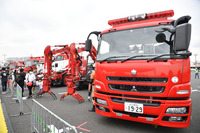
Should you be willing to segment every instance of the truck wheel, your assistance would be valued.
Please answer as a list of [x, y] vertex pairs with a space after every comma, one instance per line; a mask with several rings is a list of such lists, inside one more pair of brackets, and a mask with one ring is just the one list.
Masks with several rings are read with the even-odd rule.
[[68, 78], [69, 78], [67, 74], [64, 74], [62, 77], [62, 85], [67, 86], [67, 82]]

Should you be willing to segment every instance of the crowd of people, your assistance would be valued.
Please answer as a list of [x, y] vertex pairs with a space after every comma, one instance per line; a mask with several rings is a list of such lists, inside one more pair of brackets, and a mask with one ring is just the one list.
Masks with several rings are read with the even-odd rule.
[[[40, 88], [36, 91], [43, 91], [43, 82], [41, 77], [37, 77], [37, 68], [33, 69], [35, 70], [30, 70], [27, 72], [25, 72], [22, 68], [18, 70], [19, 69], [15, 69], [10, 71], [9, 67], [5, 68], [4, 66], [1, 71], [0, 76], [2, 87], [2, 94], [6, 94], [8, 90], [8, 87], [10, 83], [15, 87], [18, 85], [21, 87], [22, 91], [22, 97], [26, 97], [24, 95], [24, 90], [25, 88], [28, 89], [29, 92], [27, 98], [31, 98], [35, 93], [35, 87], [37, 86]], [[88, 91], [88, 101], [92, 101], [92, 107], [88, 110], [91, 112], [95, 112], [94, 97], [94, 90], [95, 74], [94, 70], [92, 71], [91, 71], [90, 75]], [[9, 87], [9, 89], [12, 89], [12, 87]]]
[[[37, 69], [35, 68], [34, 70], [30, 70], [27, 72], [25, 72], [22, 68], [18, 70], [19, 69], [15, 69], [10, 71], [9, 67], [5, 68], [4, 66], [1, 71], [0, 77], [2, 86], [2, 94], [6, 94], [7, 90], [8, 92], [8, 88], [9, 84], [13, 84], [11, 85], [15, 87], [18, 85], [21, 87], [22, 91], [22, 97], [24, 97], [24, 89], [27, 88], [29, 92], [27, 98], [31, 98], [35, 93], [35, 87], [38, 86], [39, 86], [39, 91], [42, 91], [42, 85], [43, 83], [41, 77], [37, 77]], [[12, 87], [9, 88], [10, 89], [12, 89]]]

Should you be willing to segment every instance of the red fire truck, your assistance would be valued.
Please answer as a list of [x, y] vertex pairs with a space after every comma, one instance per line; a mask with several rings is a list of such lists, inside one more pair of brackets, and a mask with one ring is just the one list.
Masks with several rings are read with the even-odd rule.
[[17, 70], [20, 68], [23, 68], [24, 66], [24, 61], [20, 61], [16, 62], [11, 62], [9, 66], [11, 71], [12, 70], [14, 69]]
[[10, 70], [17, 69], [18, 67], [18, 63], [16, 62], [11, 62], [9, 66], [10, 68]]
[[25, 62], [25, 67], [24, 71], [34, 70], [32, 69], [36, 68], [36, 65], [40, 63], [40, 62], [45, 60], [44, 59], [43, 57], [31, 57], [26, 61]]
[[175, 14], [173, 10], [159, 12], [141, 14], [108, 21], [108, 24], [112, 26], [110, 29], [100, 32], [91, 32], [88, 36], [86, 43], [86, 50], [89, 51], [92, 43], [89, 38], [91, 34], [97, 35], [99, 40], [95, 67], [95, 103], [96, 113], [104, 116], [140, 122], [164, 126], [184, 128], [190, 126], [191, 112], [191, 104], [190, 63], [189, 57], [191, 54], [188, 50], [191, 33], [191, 24], [188, 23], [191, 18], [190, 16], [185, 16], [181, 17], [176, 20], [167, 19]]

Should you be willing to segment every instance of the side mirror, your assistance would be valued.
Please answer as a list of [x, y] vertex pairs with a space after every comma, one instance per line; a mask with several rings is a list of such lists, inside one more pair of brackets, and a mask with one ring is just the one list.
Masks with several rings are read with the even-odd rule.
[[165, 42], [166, 41], [166, 37], [165, 34], [161, 33], [160, 33], [156, 35], [156, 41], [159, 43]]
[[58, 63], [55, 63], [55, 67], [58, 67]]
[[85, 51], [89, 51], [88, 52], [90, 51], [92, 47], [92, 43], [91, 39], [87, 39], [85, 45], [86, 43], [85, 47]]
[[88, 35], [85, 45], [86, 43], [85, 50], [85, 51], [89, 51], [87, 52], [91, 51], [92, 45], [92, 41], [89, 39], [90, 35], [95, 34], [98, 38], [98, 35], [102, 32], [94, 31], [92, 32]]
[[173, 50], [176, 52], [180, 51], [184, 51], [188, 50], [189, 44], [190, 44], [191, 34], [191, 24], [187, 23], [183, 23], [185, 24], [181, 24], [176, 27], [176, 30], [174, 38]]

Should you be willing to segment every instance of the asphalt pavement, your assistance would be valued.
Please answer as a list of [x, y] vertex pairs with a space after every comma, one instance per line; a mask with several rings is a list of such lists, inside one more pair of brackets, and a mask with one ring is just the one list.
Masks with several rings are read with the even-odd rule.
[[[60, 97], [63, 93], [67, 91], [67, 88], [62, 86], [54, 86], [51, 90], [57, 95], [58, 99], [54, 100], [49, 94], [45, 94], [42, 98], [37, 98], [33, 97], [33, 98], [64, 120], [77, 128], [78, 133], [199, 133], [200, 131], [200, 124], [199, 126], [200, 120], [200, 79], [194, 79], [194, 73], [191, 74], [192, 94], [191, 96], [192, 100], [192, 117], [190, 127], [186, 128], [174, 128], [158, 126], [156, 129], [153, 125], [142, 123], [117, 119], [101, 116], [93, 112], [89, 112], [88, 110], [92, 105], [92, 103], [87, 101], [87, 89], [83, 90], [77, 91], [85, 100], [85, 102], [79, 104], [77, 100], [71, 96], [64, 97], [64, 100], [60, 101]], [[0, 94], [2, 101], [6, 108], [9, 119], [11, 122], [13, 129], [15, 133], [31, 133], [31, 115], [24, 115], [13, 117], [11, 115], [19, 114], [19, 103], [16, 103], [15, 99], [13, 100], [10, 96], [10, 92], [4, 95]], [[32, 102], [31, 98], [24, 101], [24, 113], [28, 113], [31, 112]], [[29, 95], [28, 94], [28, 90], [25, 90], [25, 96]]]

